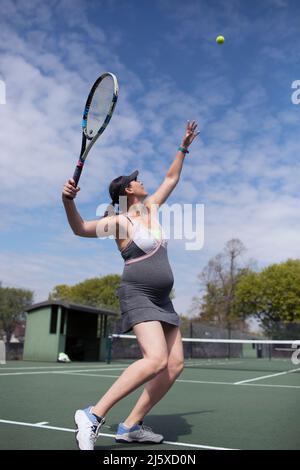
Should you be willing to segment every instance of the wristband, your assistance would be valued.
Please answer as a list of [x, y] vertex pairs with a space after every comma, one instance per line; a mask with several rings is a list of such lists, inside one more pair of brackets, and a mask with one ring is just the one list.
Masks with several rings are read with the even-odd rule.
[[181, 146], [180, 147], [179, 145], [178, 150], [185, 154], [190, 152], [185, 148]]

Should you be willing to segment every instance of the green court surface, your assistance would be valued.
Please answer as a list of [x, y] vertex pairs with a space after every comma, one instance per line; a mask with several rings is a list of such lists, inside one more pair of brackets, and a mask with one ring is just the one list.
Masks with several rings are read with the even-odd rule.
[[[259, 370], [255, 365], [246, 367], [236, 360], [230, 365], [227, 360], [211, 363], [192, 360], [186, 362], [186, 367], [169, 392], [150, 412], [144, 423], [166, 438], [161, 445], [119, 444], [113, 439], [118, 423], [125, 419], [142, 391], [141, 387], [115, 405], [109, 412], [96, 445], [96, 450], [184, 450], [223, 449], [300, 449], [299, 417], [300, 413], [300, 366], [284, 365], [271, 361]], [[37, 450], [76, 449], [73, 415], [75, 410], [96, 402], [107, 390], [127, 366], [123, 363], [77, 363], [65, 364], [13, 361], [0, 366], [0, 449], [24, 449]]]

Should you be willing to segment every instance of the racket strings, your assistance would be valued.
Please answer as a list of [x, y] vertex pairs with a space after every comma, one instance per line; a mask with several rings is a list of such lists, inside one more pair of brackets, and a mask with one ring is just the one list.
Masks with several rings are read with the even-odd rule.
[[115, 91], [113, 79], [109, 76], [103, 79], [99, 84], [95, 91], [90, 104], [87, 119], [87, 138], [93, 138], [97, 134], [100, 128], [104, 126], [108, 123], [110, 119], [111, 109], [114, 103], [114, 99]]

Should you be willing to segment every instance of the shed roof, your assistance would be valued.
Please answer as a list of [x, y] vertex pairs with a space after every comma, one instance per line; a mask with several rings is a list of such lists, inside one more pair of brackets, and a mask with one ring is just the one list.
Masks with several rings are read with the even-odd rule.
[[101, 308], [97, 308], [85, 305], [78, 304], [60, 300], [47, 300], [47, 301], [36, 303], [26, 308], [26, 312], [30, 313], [35, 310], [45, 307], [48, 307], [54, 305], [62, 306], [69, 310], [77, 310], [85, 312], [92, 313], [100, 315], [100, 314], [110, 316], [116, 316], [119, 314], [112, 310]]

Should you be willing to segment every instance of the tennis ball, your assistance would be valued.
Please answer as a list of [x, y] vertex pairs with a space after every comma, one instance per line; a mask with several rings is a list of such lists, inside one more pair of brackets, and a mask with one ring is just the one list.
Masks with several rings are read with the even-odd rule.
[[219, 44], [223, 44], [225, 40], [226, 39], [222, 36], [218, 36], [216, 39], [216, 42]]

